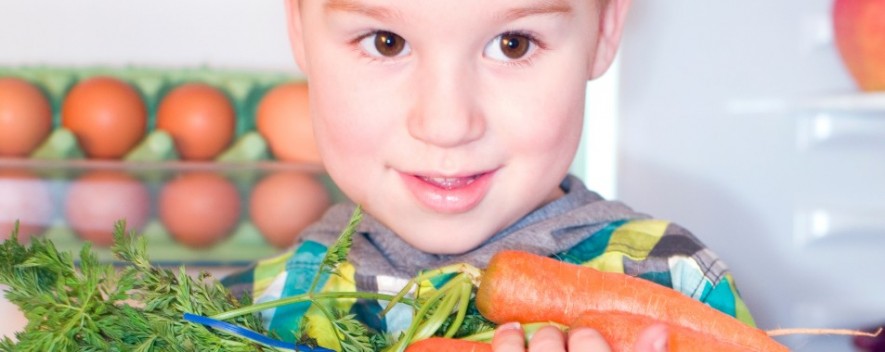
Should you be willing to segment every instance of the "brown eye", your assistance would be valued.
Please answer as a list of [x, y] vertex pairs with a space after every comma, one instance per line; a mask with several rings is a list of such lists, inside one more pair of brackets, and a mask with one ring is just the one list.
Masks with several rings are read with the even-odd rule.
[[374, 46], [378, 53], [386, 57], [394, 57], [400, 55], [403, 51], [405, 47], [405, 40], [398, 35], [390, 32], [379, 32], [375, 34]]
[[518, 34], [504, 34], [499, 37], [500, 39], [499, 43], [501, 52], [508, 58], [513, 59], [518, 59], [523, 57], [529, 50], [531, 43], [530, 39], [527, 36]]

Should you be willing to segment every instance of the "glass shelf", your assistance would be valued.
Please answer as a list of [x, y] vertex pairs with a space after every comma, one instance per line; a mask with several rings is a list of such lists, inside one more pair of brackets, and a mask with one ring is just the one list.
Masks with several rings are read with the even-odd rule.
[[885, 92], [860, 92], [854, 93], [836, 94], [794, 99], [758, 99], [736, 100], [727, 103], [727, 110], [733, 114], [779, 114], [821, 112], [868, 113], [880, 113], [885, 118]]

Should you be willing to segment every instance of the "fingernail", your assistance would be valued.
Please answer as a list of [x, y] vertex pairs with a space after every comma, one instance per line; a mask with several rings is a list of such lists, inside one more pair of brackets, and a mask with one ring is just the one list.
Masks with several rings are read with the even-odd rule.
[[602, 336], [599, 332], [594, 329], [588, 328], [575, 328], [577, 329], [572, 329], [568, 331], [569, 336], [574, 336], [578, 338], [585, 339], [591, 339], [602, 338]]
[[661, 337], [654, 342], [652, 347], [655, 352], [666, 352], [667, 350], [668, 339], [666, 335]]
[[522, 330], [522, 327], [520, 323], [516, 322], [511, 322], [499, 326], [497, 329], [500, 331], [508, 331], [512, 330], [517, 331]]

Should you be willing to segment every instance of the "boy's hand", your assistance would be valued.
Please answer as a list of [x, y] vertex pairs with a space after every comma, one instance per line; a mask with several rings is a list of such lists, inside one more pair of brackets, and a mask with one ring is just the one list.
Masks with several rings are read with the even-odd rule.
[[[528, 343], [528, 349], [525, 348], [524, 333], [519, 324], [512, 323], [501, 325], [496, 331], [492, 342], [493, 352], [545, 352], [549, 351], [554, 352], [564, 351], [575, 352], [611, 352], [611, 348], [600, 334], [591, 328], [579, 328], [571, 330], [567, 336], [560, 330], [552, 325], [539, 329]], [[665, 325], [653, 325], [643, 331], [637, 339], [633, 352], [663, 352], [667, 350], [667, 331]]]

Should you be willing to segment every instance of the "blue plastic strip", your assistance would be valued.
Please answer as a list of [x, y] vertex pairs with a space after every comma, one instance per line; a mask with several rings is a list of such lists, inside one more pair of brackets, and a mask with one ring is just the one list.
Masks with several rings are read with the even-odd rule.
[[225, 331], [232, 334], [272, 347], [307, 352], [335, 352], [332, 350], [320, 347], [313, 347], [286, 342], [274, 339], [239, 326], [207, 317], [186, 313], [183, 316], [184, 320], [203, 325], [216, 329]]

